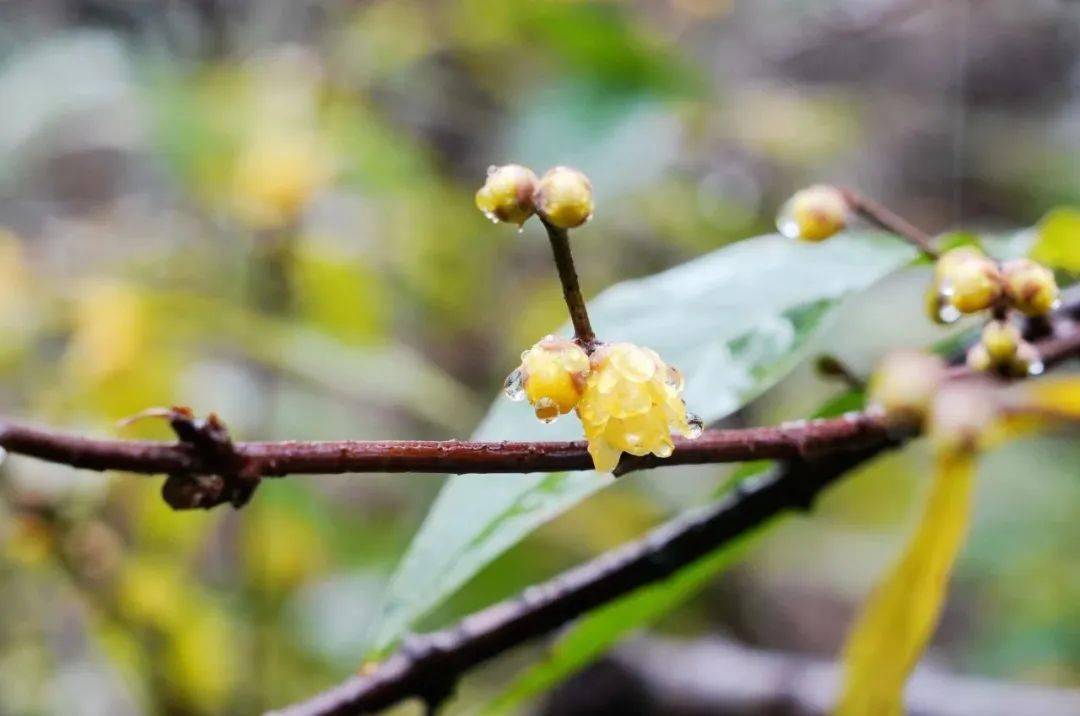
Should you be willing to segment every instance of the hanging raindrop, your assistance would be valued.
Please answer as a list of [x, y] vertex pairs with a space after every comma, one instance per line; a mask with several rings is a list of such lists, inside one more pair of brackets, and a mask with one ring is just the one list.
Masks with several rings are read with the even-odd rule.
[[696, 414], [688, 413], [687, 418], [687, 422], [689, 427], [689, 431], [687, 437], [691, 439], [696, 439], [700, 437], [704, 430], [704, 421], [698, 416]]
[[525, 383], [524, 371], [519, 367], [509, 374], [504, 383], [503, 390], [507, 397], [512, 401], [519, 402], [525, 399], [525, 394], [524, 381]]
[[552, 423], [559, 417], [560, 413], [558, 404], [551, 397], [540, 397], [533, 405], [536, 416], [540, 421], [546, 424]]

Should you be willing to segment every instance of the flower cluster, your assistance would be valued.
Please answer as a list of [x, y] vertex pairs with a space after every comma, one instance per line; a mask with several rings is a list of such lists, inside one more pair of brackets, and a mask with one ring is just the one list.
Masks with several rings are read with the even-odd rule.
[[540, 178], [531, 169], [515, 164], [489, 167], [486, 183], [476, 193], [476, 205], [489, 219], [522, 225], [534, 212], [547, 222], [562, 229], [576, 228], [589, 220], [593, 213], [592, 189], [588, 178], [578, 170], [562, 166], [553, 167]]
[[940, 323], [950, 323], [965, 315], [993, 309], [997, 317], [985, 326], [980, 339], [969, 351], [967, 358], [969, 367], [977, 371], [994, 371], [1011, 377], [1041, 373], [1042, 366], [1036, 350], [1022, 338], [1017, 328], [1008, 321], [1008, 310], [1014, 310], [1029, 317], [1045, 315], [1059, 303], [1059, 289], [1051, 270], [1029, 259], [1023, 258], [1000, 263], [973, 247], [965, 246], [951, 250], [939, 258], [935, 266], [934, 280], [930, 289], [928, 307], [933, 318]]
[[687, 412], [682, 396], [684, 381], [679, 371], [665, 363], [655, 351], [624, 342], [599, 345], [590, 356], [572, 341], [548, 335], [522, 355], [522, 363], [507, 379], [506, 392], [513, 400], [528, 400], [541, 420], [549, 422], [575, 408], [583, 426], [595, 468], [607, 473], [616, 467], [623, 452], [641, 456], [651, 453], [662, 458], [670, 456], [674, 448], [672, 432], [693, 438], [701, 434], [702, 421]]

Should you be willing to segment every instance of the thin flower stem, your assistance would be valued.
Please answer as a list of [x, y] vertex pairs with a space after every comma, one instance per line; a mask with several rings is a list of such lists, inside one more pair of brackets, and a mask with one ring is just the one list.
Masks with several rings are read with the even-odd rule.
[[852, 211], [873, 224], [894, 234], [916, 247], [923, 255], [932, 260], [936, 260], [940, 255], [933, 245], [933, 239], [927, 234], [881, 204], [864, 196], [852, 189], [840, 187], [839, 189]]
[[548, 234], [556, 266], [563, 289], [563, 294], [575, 332], [575, 339], [587, 352], [591, 352], [597, 341], [589, 318], [585, 301], [580, 288], [572, 254], [567, 230], [551, 224], [541, 216], [540, 218]]

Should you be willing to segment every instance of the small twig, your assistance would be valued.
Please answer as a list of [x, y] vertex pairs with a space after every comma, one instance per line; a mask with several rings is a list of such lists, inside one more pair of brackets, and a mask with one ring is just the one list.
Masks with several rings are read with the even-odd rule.
[[568, 231], [550, 223], [540, 216], [541, 221], [547, 231], [559, 277], [562, 285], [564, 297], [574, 329], [576, 341], [589, 353], [596, 344], [596, 337], [590, 322], [585, 301], [580, 288], [569, 242]]
[[852, 211], [879, 227], [895, 234], [917, 248], [929, 259], [936, 260], [940, 255], [934, 247], [932, 238], [927, 234], [903, 218], [879, 203], [864, 196], [852, 189], [844, 187], [838, 187]]

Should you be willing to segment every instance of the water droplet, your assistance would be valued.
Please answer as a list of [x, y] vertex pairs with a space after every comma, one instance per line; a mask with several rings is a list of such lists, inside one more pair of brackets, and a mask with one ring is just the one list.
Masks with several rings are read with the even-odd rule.
[[1055, 310], [1059, 309], [1062, 305], [1061, 297], [1057, 297], [1051, 304], [1050, 309]]
[[504, 382], [503, 391], [511, 401], [519, 402], [525, 399], [524, 378], [524, 371], [519, 367], [509, 374]]
[[519, 224], [517, 230], [517, 232], [519, 235], [524, 233], [524, 226], [523, 224]]
[[1030, 363], [1028, 367], [1027, 372], [1029, 376], [1036, 376], [1040, 375], [1044, 372], [1045, 368], [1044, 363], [1040, 360], [1035, 360]]
[[488, 211], [484, 211], [484, 216], [494, 224], [500, 223], [499, 219], [494, 212]]
[[962, 313], [952, 304], [946, 301], [943, 301], [938, 311], [938, 320], [944, 324], [951, 324], [956, 322], [962, 317]]
[[700, 417], [691, 413], [687, 413], [687, 422], [689, 427], [689, 431], [687, 435], [688, 439], [697, 439], [702, 435], [704, 428], [704, 422]]
[[681, 372], [675, 367], [669, 366], [667, 369], [664, 380], [665, 385], [677, 393], [681, 393], [685, 386], [685, 381]]
[[491, 176], [497, 172], [499, 168], [499, 166], [495, 165], [490, 165], [487, 169], [487, 176]]
[[792, 203], [790, 200], [783, 205], [778, 213], [776, 220], [776, 226], [779, 232], [788, 239], [797, 239], [801, 237], [801, 233], [799, 225], [794, 216]]
[[548, 397], [541, 397], [533, 406], [537, 418], [542, 422], [546, 424], [552, 423], [559, 417], [560, 413], [557, 403], [552, 399]]
[[652, 451], [655, 456], [662, 458], [667, 458], [671, 456], [674, 450], [673, 444], [669, 442], [664, 442], [659, 445]]

